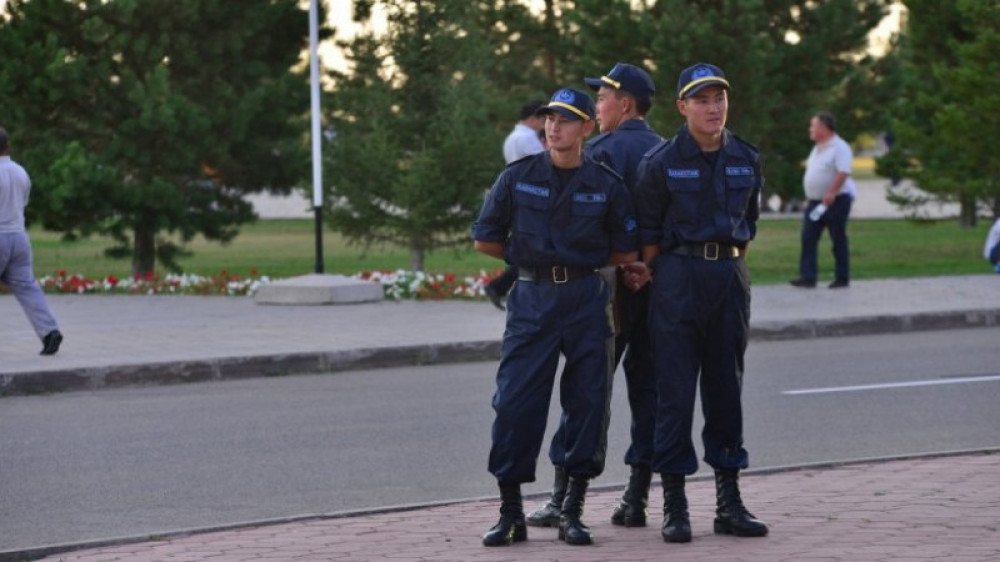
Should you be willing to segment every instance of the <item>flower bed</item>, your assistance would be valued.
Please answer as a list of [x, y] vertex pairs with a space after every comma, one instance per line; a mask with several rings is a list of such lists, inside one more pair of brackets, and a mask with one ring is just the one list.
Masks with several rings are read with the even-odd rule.
[[[252, 270], [249, 276], [242, 276], [222, 270], [217, 274], [210, 276], [191, 274], [175, 274], [139, 276], [120, 279], [112, 275], [102, 279], [92, 279], [80, 274], [69, 275], [64, 269], [49, 275], [39, 277], [38, 281], [44, 292], [55, 294], [168, 294], [252, 296], [261, 285], [273, 281], [267, 276], [263, 276]], [[411, 299], [424, 300], [463, 299], [485, 299], [484, 287], [494, 277], [500, 273], [499, 269], [489, 273], [481, 271], [479, 275], [462, 277], [449, 273], [427, 273], [402, 270], [392, 271], [366, 271], [356, 274], [351, 278], [380, 283], [387, 299], [395, 300]], [[0, 283], [0, 293], [9, 293], [9, 289]]]

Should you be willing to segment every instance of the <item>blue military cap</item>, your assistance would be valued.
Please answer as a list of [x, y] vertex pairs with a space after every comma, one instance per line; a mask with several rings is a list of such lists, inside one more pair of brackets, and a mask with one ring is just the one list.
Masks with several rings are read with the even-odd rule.
[[695, 94], [705, 87], [712, 85], [721, 85], [728, 90], [730, 86], [722, 69], [714, 65], [706, 63], [698, 63], [683, 70], [680, 75], [677, 86], [677, 98], [680, 100]]
[[558, 113], [568, 118], [586, 121], [594, 120], [596, 114], [595, 105], [593, 99], [586, 93], [570, 88], [564, 88], [555, 92], [552, 96], [549, 103], [538, 110], [537, 114], [542, 115], [552, 113]]
[[628, 92], [638, 98], [651, 99], [655, 92], [654, 82], [649, 74], [641, 68], [630, 64], [619, 62], [605, 75], [598, 78], [587, 77], [583, 80], [593, 89], [597, 90], [604, 86]]

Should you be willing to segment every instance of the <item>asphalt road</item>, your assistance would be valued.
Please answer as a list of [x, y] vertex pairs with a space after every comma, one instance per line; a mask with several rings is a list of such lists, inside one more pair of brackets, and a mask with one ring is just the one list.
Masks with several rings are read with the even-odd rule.
[[[468, 364], [103, 391], [0, 399], [0, 550], [165, 531], [262, 519], [496, 494], [486, 467], [495, 363]], [[1000, 328], [753, 343], [748, 356], [745, 384], [746, 438], [753, 468], [985, 447], [1000, 446], [1000, 364], [997, 351]], [[627, 445], [629, 421], [622, 376], [616, 382], [608, 470], [594, 485], [614, 485], [624, 481], [627, 471], [620, 461]], [[546, 491], [552, 474], [543, 452], [536, 482], [525, 491]], [[547, 432], [554, 431], [555, 410]]]

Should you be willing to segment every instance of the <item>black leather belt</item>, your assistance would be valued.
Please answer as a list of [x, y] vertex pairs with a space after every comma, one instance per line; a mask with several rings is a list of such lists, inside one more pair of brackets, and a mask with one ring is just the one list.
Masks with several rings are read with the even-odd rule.
[[745, 254], [745, 250], [735, 246], [713, 242], [707, 242], [703, 243], [686, 243], [673, 248], [670, 252], [680, 255], [697, 257], [705, 260], [712, 261], [723, 259], [735, 259]]
[[593, 268], [589, 268], [570, 266], [553, 266], [551, 267], [519, 267], [518, 274], [518, 280], [534, 282], [549, 282], [559, 284], [578, 278], [595, 274], [596, 270]]

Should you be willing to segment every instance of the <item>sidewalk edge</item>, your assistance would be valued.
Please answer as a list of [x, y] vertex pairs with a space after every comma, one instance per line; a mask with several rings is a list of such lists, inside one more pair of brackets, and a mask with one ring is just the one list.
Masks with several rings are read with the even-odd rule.
[[[113, 546], [154, 541], [162, 541], [194, 535], [230, 531], [248, 528], [286, 524], [310, 520], [321, 520], [357, 517], [387, 513], [397, 513], [457, 504], [496, 499], [495, 495], [390, 506], [316, 514], [308, 514], [268, 519], [257, 520], [123, 537], [99, 539], [79, 542], [48, 545], [16, 550], [0, 551], [0, 562], [26, 562], [62, 553]], [[805, 470], [828, 470], [853, 465], [928, 459], [946, 457], [1000, 454], [1000, 446], [983, 448], [908, 454], [853, 459], [841, 461], [828, 461], [745, 470], [743, 475], [747, 477]], [[589, 489], [593, 492], [604, 492], [623, 489], [623, 484], [598, 486]], [[525, 499], [547, 498], [547, 493], [525, 495]], [[690, 480], [710, 479], [711, 475], [692, 476]]]
[[[293, 353], [200, 359], [0, 374], [0, 396], [40, 394], [80, 390], [93, 390], [143, 385], [171, 384], [283, 376], [299, 374], [328, 373], [383, 368], [498, 360], [502, 341], [492, 340], [390, 347], [376, 347], [342, 351]], [[957, 311], [791, 321], [773, 321], [750, 325], [750, 340], [767, 341], [896, 333], [1000, 326], [1000, 308]]]

